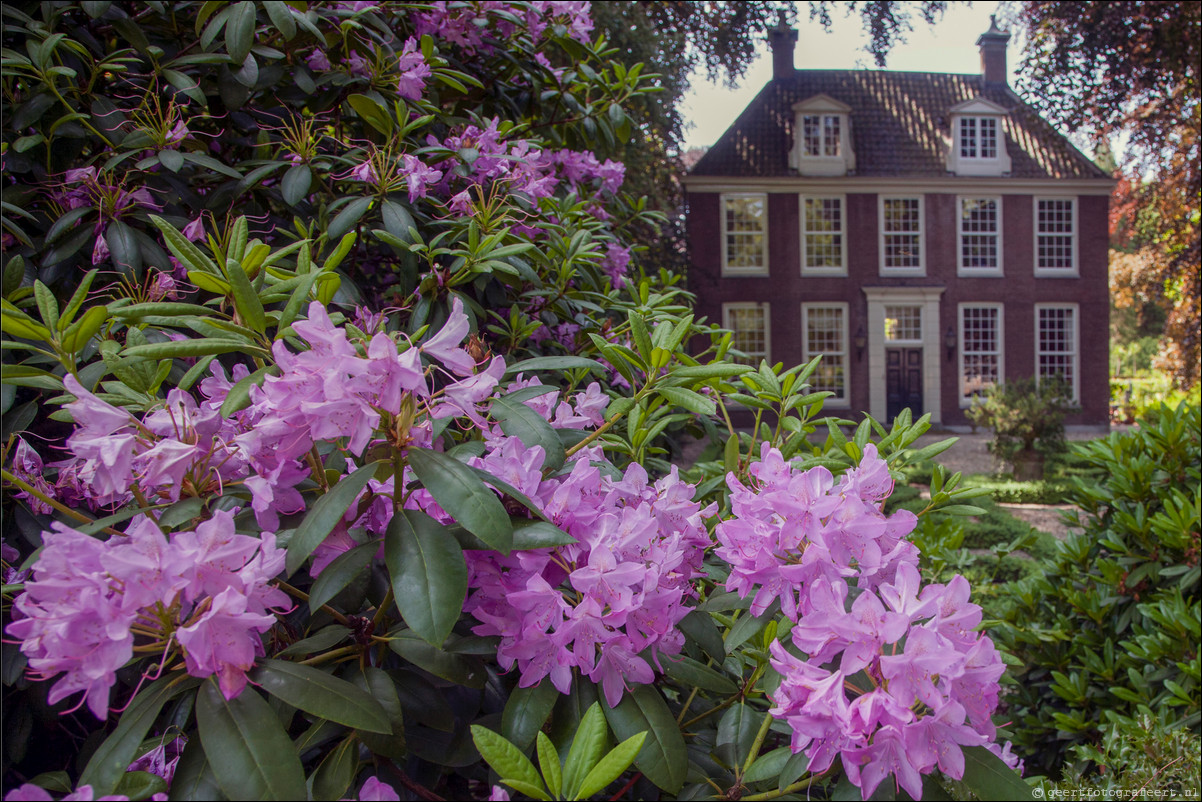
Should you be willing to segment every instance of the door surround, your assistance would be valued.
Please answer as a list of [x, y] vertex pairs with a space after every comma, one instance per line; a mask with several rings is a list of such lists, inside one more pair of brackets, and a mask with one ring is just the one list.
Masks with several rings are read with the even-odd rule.
[[878, 421], [885, 421], [887, 412], [886, 375], [885, 307], [895, 305], [922, 306], [921, 345], [923, 352], [923, 396], [925, 408], [933, 425], [942, 425], [941, 382], [941, 365], [940, 301], [946, 287], [910, 287], [862, 287], [867, 300], [867, 322], [869, 386], [869, 413]]

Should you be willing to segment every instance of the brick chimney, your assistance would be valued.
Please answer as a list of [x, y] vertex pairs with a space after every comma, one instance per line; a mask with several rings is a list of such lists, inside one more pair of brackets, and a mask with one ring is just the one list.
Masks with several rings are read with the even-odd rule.
[[986, 83], [1007, 83], [1007, 75], [1006, 52], [1010, 34], [1002, 31], [997, 27], [996, 16], [991, 14], [991, 25], [988, 31], [980, 35], [976, 43], [980, 50], [982, 74]]
[[799, 37], [798, 31], [788, 26], [783, 13], [779, 17], [777, 26], [768, 30], [769, 43], [772, 51], [773, 67], [773, 78], [778, 79], [790, 77], [794, 74], [794, 49]]

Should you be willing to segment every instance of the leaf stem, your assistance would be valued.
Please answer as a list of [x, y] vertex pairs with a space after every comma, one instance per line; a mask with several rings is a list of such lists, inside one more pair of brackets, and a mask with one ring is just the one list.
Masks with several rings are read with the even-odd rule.
[[740, 778], [748, 772], [758, 755], [766, 737], [773, 719], [770, 714], [765, 713], [764, 719], [749, 751], [748, 756], [740, 773]]
[[806, 779], [796, 782], [782, 789], [778, 789], [748, 796], [742, 797], [743, 802], [757, 802], [760, 800], [769, 800], [788, 795], [807, 788], [815, 782], [818, 778], [817, 776], [812, 776]]
[[[278, 579], [273, 581], [280, 589], [302, 601], [309, 602], [309, 594], [294, 587], [282, 580]], [[327, 605], [322, 605], [320, 609], [328, 613], [333, 617], [341, 624], [345, 626], [351, 627], [352, 623], [347, 616], [332, 608]]]

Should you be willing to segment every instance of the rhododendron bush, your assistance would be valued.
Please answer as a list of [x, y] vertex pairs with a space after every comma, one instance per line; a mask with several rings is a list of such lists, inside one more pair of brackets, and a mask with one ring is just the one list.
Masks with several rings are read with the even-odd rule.
[[[924, 583], [911, 512], [883, 513], [898, 468], [946, 448], [907, 449], [928, 424], [901, 416], [892, 426], [827, 420], [825, 442], [817, 435], [823, 398], [807, 382], [818, 361], [788, 369], [726, 362], [730, 336], [693, 320], [674, 276], [644, 274], [623, 228], [651, 213], [622, 193], [623, 101], [655, 84], [592, 37], [587, 2], [15, 4], [5, 7], [4, 572], [5, 798], [492, 798], [766, 798], [942, 792], [941, 776], [987, 794], [1026, 794], [995, 726], [1003, 667], [964, 579]], [[726, 437], [725, 459], [682, 473], [668, 462], [664, 433], [688, 427]], [[972, 513], [967, 492], [942, 475], [928, 512]], [[736, 433], [729, 410], [743, 405], [757, 421], [751, 433]]]

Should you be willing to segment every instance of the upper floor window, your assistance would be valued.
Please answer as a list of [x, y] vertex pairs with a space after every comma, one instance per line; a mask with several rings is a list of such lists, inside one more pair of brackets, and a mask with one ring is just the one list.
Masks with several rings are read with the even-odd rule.
[[840, 196], [832, 197], [803, 196], [801, 202], [802, 274], [846, 275], [844, 198]]
[[1009, 112], [1006, 108], [984, 98], [978, 97], [953, 106], [950, 110], [950, 140], [948, 144], [947, 169], [957, 175], [980, 176], [1002, 176], [1011, 172], [1011, 159], [1006, 151], [1003, 124]]
[[1035, 199], [1035, 230], [1036, 250], [1035, 269], [1036, 275], [1077, 275], [1075, 215], [1075, 202], [1073, 198], [1054, 198], [1050, 199]]
[[924, 272], [922, 248], [923, 214], [923, 197], [890, 197], [882, 196], [880, 201], [881, 261], [881, 273], [919, 275]]
[[960, 153], [961, 158], [976, 159], [997, 159], [997, 119], [992, 117], [960, 117], [959, 141]]
[[723, 304], [723, 327], [730, 330], [733, 334], [731, 346], [733, 350], [742, 352], [743, 356], [731, 355], [727, 357], [730, 361], [758, 367], [762, 360], [768, 360], [770, 352], [770, 328], [769, 303], [734, 302]]
[[767, 198], [766, 194], [735, 193], [721, 195], [723, 253], [722, 274], [768, 275]]
[[961, 196], [959, 200], [959, 276], [1002, 276], [1001, 237], [1001, 197], [973, 197]]
[[837, 115], [803, 115], [803, 157], [840, 157], [841, 117]]
[[831, 176], [844, 175], [855, 170], [855, 156], [851, 146], [850, 129], [850, 119], [851, 107], [825, 94], [819, 94], [793, 105], [794, 119], [794, 145], [789, 155], [789, 164], [802, 176]]

